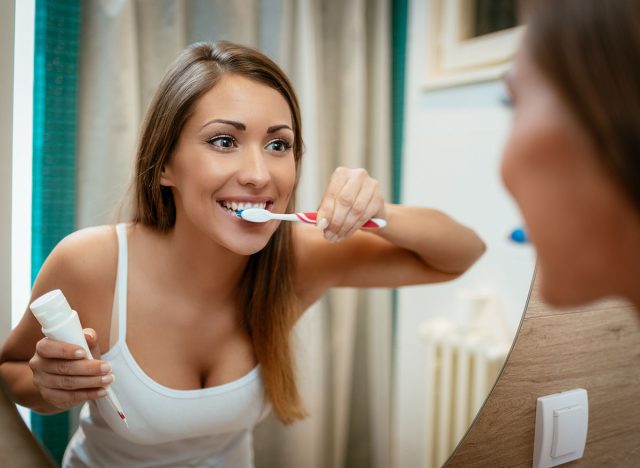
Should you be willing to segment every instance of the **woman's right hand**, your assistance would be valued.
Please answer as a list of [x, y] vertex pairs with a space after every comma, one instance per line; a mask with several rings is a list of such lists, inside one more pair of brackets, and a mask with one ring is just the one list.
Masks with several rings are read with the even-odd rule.
[[96, 331], [88, 328], [83, 331], [94, 359], [86, 359], [86, 352], [79, 346], [47, 338], [45, 337], [36, 343], [36, 352], [28, 363], [33, 373], [33, 382], [44, 400], [57, 408], [65, 410], [73, 407], [88, 400], [95, 400], [105, 396], [106, 392], [105, 388], [113, 382], [114, 378], [111, 372], [110, 364], [99, 359], [100, 353]]

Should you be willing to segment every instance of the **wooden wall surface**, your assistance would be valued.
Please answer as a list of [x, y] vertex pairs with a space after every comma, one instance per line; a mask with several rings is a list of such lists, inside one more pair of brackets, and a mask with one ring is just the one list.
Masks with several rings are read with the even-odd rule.
[[640, 467], [640, 313], [627, 303], [615, 300], [604, 301], [580, 308], [555, 310], [542, 302], [534, 279], [534, 285], [520, 330], [511, 353], [495, 386], [473, 424], [445, 466], [450, 467], [530, 467], [532, 463], [535, 425], [536, 401], [537, 397], [582, 387], [587, 390], [589, 403], [589, 424], [587, 441], [583, 458], [563, 466], [596, 467]]
[[36, 440], [23, 421], [7, 392], [4, 382], [0, 380], [0, 467], [5, 468], [53, 468], [55, 465]]

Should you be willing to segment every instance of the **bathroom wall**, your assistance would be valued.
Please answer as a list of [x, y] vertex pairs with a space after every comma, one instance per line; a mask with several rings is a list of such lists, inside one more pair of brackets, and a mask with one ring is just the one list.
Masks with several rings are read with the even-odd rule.
[[640, 463], [640, 407], [638, 400], [640, 385], [640, 314], [628, 304], [618, 300], [609, 300], [578, 308], [558, 310], [545, 305], [540, 299], [535, 286], [528, 309], [517, 341], [497, 384], [473, 426], [446, 466], [466, 468], [493, 466], [530, 467], [532, 463], [535, 425], [536, 401], [538, 397], [578, 388], [587, 389], [589, 405], [589, 426], [584, 456], [570, 465], [582, 467], [637, 467]]
[[501, 102], [505, 92], [499, 81], [428, 91], [424, 88], [428, 43], [429, 12], [427, 1], [410, 1], [407, 61], [407, 76], [402, 191], [402, 203], [434, 207], [445, 211], [460, 221], [474, 228], [487, 243], [488, 249], [483, 258], [464, 276], [451, 283], [400, 289], [399, 296], [396, 335], [396, 349], [394, 389], [393, 467], [424, 466], [425, 408], [424, 404], [425, 382], [424, 343], [418, 335], [419, 326], [425, 320], [436, 317], [450, 317], [461, 323], [467, 323], [470, 305], [465, 293], [484, 290], [495, 296], [498, 307], [504, 310], [508, 331], [514, 335], [523, 312], [534, 268], [534, 255], [529, 247], [509, 243], [506, 239], [508, 232], [520, 223], [516, 209], [502, 186], [499, 175], [499, 163], [502, 145], [509, 128], [510, 112]]

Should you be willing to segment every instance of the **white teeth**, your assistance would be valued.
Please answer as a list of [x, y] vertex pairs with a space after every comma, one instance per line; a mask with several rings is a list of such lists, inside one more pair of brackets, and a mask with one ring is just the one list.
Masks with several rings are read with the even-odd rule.
[[251, 202], [239, 202], [221, 201], [221, 205], [228, 209], [235, 211], [239, 210], [243, 210], [247, 209], [252, 208], [266, 209], [267, 203], [265, 202], [249, 203]]

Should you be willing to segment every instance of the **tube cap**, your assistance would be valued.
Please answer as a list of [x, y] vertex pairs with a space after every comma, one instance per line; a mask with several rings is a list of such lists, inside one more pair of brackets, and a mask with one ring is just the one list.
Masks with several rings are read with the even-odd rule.
[[57, 289], [44, 294], [34, 301], [30, 306], [31, 311], [39, 322], [44, 327], [51, 327], [67, 318], [71, 312], [71, 308], [61, 290]]

